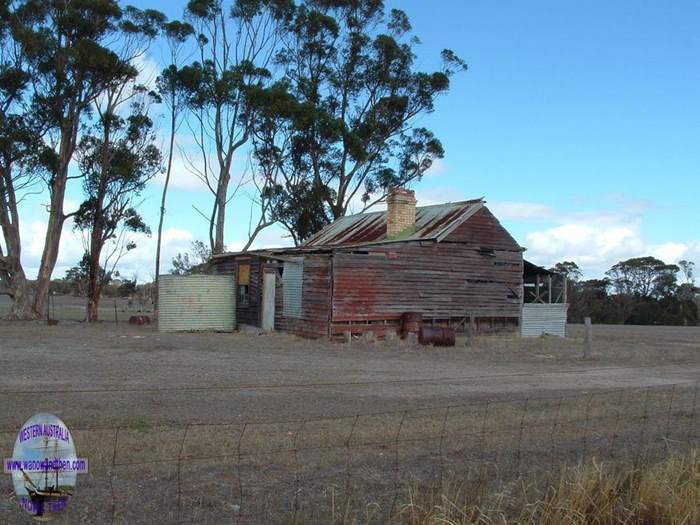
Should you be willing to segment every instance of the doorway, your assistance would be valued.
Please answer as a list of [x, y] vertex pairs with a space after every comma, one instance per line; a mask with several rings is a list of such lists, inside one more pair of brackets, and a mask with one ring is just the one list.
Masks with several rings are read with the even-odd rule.
[[269, 332], [274, 330], [275, 308], [276, 273], [274, 271], [265, 271], [263, 275], [262, 313], [261, 328], [265, 331]]

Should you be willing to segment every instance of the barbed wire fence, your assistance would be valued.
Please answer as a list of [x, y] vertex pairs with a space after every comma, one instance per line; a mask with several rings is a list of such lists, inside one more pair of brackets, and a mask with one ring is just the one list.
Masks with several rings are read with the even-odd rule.
[[[457, 480], [465, 497], [478, 498], [499, 487], [522, 478], [544, 478], [562, 467], [593, 457], [601, 461], [630, 463], [635, 468], [675, 450], [698, 446], [700, 424], [698, 412], [700, 382], [687, 382], [643, 388], [623, 388], [562, 395], [518, 397], [513, 399], [476, 401], [441, 406], [325, 417], [291, 418], [285, 421], [193, 422], [155, 426], [131, 425], [71, 428], [80, 457], [89, 457], [90, 473], [79, 478], [69, 522], [134, 523], [205, 523], [386, 522], [398, 512], [409, 487], [437, 488]], [[17, 429], [2, 429], [0, 435], [9, 453]], [[0, 513], [22, 511], [8, 506], [0, 509]]]

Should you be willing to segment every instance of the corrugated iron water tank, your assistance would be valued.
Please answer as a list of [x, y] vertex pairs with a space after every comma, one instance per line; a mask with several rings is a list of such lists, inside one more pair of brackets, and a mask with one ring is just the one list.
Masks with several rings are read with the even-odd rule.
[[164, 275], [159, 277], [159, 308], [158, 329], [163, 332], [180, 331], [216, 331], [229, 332], [234, 330], [236, 325], [235, 312], [235, 284], [233, 276], [225, 275], [194, 275], [186, 276]]

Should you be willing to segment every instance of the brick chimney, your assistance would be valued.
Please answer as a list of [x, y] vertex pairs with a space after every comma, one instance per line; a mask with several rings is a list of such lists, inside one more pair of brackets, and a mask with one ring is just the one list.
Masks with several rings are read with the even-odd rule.
[[414, 191], [402, 188], [395, 187], [390, 189], [387, 198], [387, 205], [388, 209], [387, 216], [387, 237], [392, 237], [401, 233], [410, 228], [414, 227], [416, 218], [416, 201]]

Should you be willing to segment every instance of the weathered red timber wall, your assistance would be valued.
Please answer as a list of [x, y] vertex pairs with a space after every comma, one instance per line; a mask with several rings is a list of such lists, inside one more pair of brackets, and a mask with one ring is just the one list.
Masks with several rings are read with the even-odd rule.
[[463, 224], [454, 230], [445, 240], [449, 242], [461, 242], [485, 247], [498, 248], [508, 250], [522, 250], [518, 244], [492, 213], [484, 206], [472, 216]]
[[408, 242], [370, 246], [355, 250], [339, 250], [334, 254], [333, 269], [333, 304], [332, 333], [375, 331], [379, 333], [397, 329], [399, 316], [405, 312], [420, 312], [425, 322], [442, 321], [458, 324], [460, 319], [475, 319], [477, 326], [487, 329], [516, 329], [520, 313], [520, 295], [522, 288], [522, 250], [488, 210], [482, 209], [440, 243]]
[[283, 282], [279, 272], [276, 284], [275, 330], [286, 331], [302, 336], [315, 338], [328, 336], [331, 301], [331, 260], [329, 254], [307, 254], [303, 258], [302, 305], [302, 313], [300, 318], [286, 316], [284, 312], [284, 299]]

